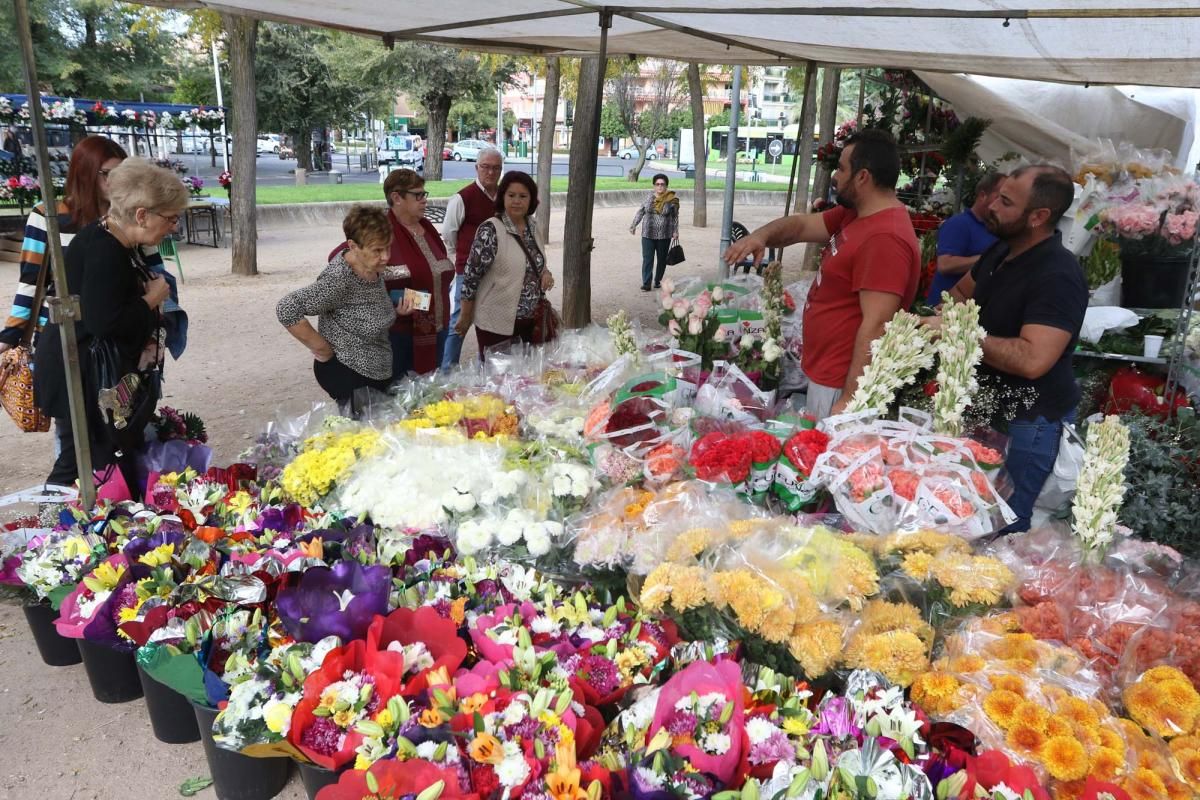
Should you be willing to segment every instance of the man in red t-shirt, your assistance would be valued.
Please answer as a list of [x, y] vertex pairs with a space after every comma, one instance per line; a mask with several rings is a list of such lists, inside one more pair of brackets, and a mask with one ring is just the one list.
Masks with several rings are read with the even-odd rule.
[[899, 174], [899, 155], [894, 138], [883, 130], [867, 129], [848, 139], [832, 179], [840, 206], [820, 214], [793, 215], [780, 218], [730, 245], [723, 257], [731, 265], [750, 255], [757, 265], [767, 247], [781, 247], [799, 242], [828, 242], [822, 253], [820, 271], [809, 292], [803, 315], [803, 369], [809, 380], [808, 411], [819, 419], [843, 412], [870, 357], [870, 343], [881, 335], [885, 325], [900, 309], [909, 307], [914, 300], [920, 276], [919, 245], [906, 207], [896, 198], [895, 187]]

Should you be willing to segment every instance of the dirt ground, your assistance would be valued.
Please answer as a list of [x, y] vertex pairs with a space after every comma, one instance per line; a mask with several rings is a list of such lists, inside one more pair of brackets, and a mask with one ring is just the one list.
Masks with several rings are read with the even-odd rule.
[[[277, 323], [274, 308], [279, 297], [313, 278], [324, 265], [323, 257], [341, 237], [339, 224], [313, 228], [287, 227], [262, 230], [258, 244], [260, 275], [247, 279], [230, 275], [230, 250], [185, 246], [180, 250], [186, 282], [181, 286], [181, 304], [190, 315], [189, 345], [181, 361], [168, 363], [162, 403], [199, 414], [206, 423], [217, 464], [230, 463], [277, 412], [300, 413], [324, 397], [312, 375], [310, 354]], [[142, 701], [108, 707], [93, 700], [82, 665], [55, 669], [42, 665], [20, 608], [12, 603], [0, 603], [0, 719], [7, 720], [0, 728], [0, 800], [113, 800], [132, 797], [157, 800], [178, 797], [178, 787], [187, 778], [209, 774], [201, 745], [165, 745], [154, 740]], [[640, 238], [627, 232], [634, 208], [608, 208], [595, 211], [592, 271], [593, 319], [600, 322], [622, 307], [646, 326], [656, 325], [657, 295], [640, 292]], [[0, 416], [0, 496], [36, 484], [48, 473], [53, 460], [52, 434], [21, 434], [5, 414]], [[719, 207], [710, 207], [708, 228], [692, 228], [690, 207], [684, 206], [680, 238], [691, 260], [668, 271], [674, 277], [715, 274], [720, 233]], [[561, 285], [562, 212], [555, 212], [549, 262]], [[737, 219], [752, 229], [776, 216], [774, 208], [749, 206], [738, 210]], [[802, 248], [787, 250], [785, 283], [798, 276]], [[16, 264], [0, 263], [0, 289], [16, 287]], [[279, 797], [290, 800], [306, 797], [297, 774]], [[474, 335], [469, 335], [464, 359], [475, 354]], [[561, 307], [561, 288], [556, 286], [551, 300]], [[209, 788], [196, 796], [210, 799], [216, 794]], [[0, 521], [12, 516], [0, 508]]]

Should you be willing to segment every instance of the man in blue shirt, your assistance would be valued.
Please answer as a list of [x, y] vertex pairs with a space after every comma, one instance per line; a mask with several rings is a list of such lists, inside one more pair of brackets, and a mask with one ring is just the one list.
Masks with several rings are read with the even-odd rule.
[[959, 280], [973, 268], [979, 256], [998, 240], [989, 232], [984, 222], [990, 204], [995, 200], [1002, 182], [1006, 176], [998, 172], [990, 172], [982, 177], [976, 187], [974, 202], [969, 209], [946, 220], [938, 229], [937, 240], [937, 270], [930, 287], [927, 303], [934, 306], [941, 304], [941, 295], [955, 286]]

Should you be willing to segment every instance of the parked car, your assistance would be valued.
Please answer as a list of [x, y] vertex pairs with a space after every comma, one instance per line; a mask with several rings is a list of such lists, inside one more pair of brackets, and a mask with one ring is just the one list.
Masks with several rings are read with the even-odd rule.
[[208, 136], [193, 136], [185, 134], [183, 138], [182, 149], [178, 152], [186, 154], [208, 154], [211, 146], [215, 148], [217, 154], [223, 154], [228, 146], [229, 151], [232, 155], [232, 138], [227, 136], [224, 140], [218, 135], [211, 140]]
[[279, 154], [281, 147], [281, 137], [277, 134], [259, 134], [257, 138], [257, 153], [260, 155], [265, 153], [270, 154]]
[[493, 145], [483, 140], [473, 139], [464, 139], [454, 144], [451, 149], [451, 157], [456, 161], [474, 161], [478, 158], [480, 151]]
[[[639, 154], [638, 148], [631, 146], [620, 149], [618, 153], [618, 157], [625, 160], [637, 158]], [[647, 159], [652, 161], [657, 159], [658, 155], [652, 146], [647, 153]]]
[[377, 150], [379, 166], [397, 168], [409, 168], [423, 175], [424, 161], [424, 152], [420, 138], [411, 135], [398, 133], [387, 133]]
[[453, 155], [451, 147], [448, 145], [444, 145], [442, 152], [442, 161], [451, 160]]

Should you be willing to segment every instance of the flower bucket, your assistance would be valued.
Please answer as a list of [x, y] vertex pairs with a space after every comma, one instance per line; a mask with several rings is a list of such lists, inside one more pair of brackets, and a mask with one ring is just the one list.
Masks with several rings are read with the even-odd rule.
[[54, 625], [54, 621], [59, 614], [46, 602], [24, 604], [23, 608], [26, 619], [43, 662], [49, 666], [67, 666], [80, 663], [82, 658], [75, 640], [59, 635]]
[[138, 664], [137, 669], [155, 739], [168, 744], [181, 744], [199, 741], [200, 733], [194, 715], [189, 707], [189, 702], [175, 690], [157, 681], [149, 675]]
[[218, 712], [216, 708], [192, 703], [195, 719], [198, 725], [216, 796], [220, 800], [270, 800], [282, 791], [289, 779], [292, 759], [285, 757], [254, 758], [221, 748], [213, 740], [212, 727]]
[[341, 774], [342, 770], [331, 770], [315, 764], [305, 763], [297, 763], [298, 768], [307, 796], [311, 800], [315, 800], [318, 792], [323, 788], [337, 783]]
[[1188, 256], [1160, 257], [1122, 254], [1121, 305], [1126, 308], [1143, 308], [1147, 309], [1178, 308], [1183, 304], [1188, 274]]
[[137, 670], [133, 652], [125, 650], [119, 650], [84, 639], [78, 639], [77, 643], [94, 697], [98, 702], [111, 704], [128, 702], [142, 697], [142, 689]]

